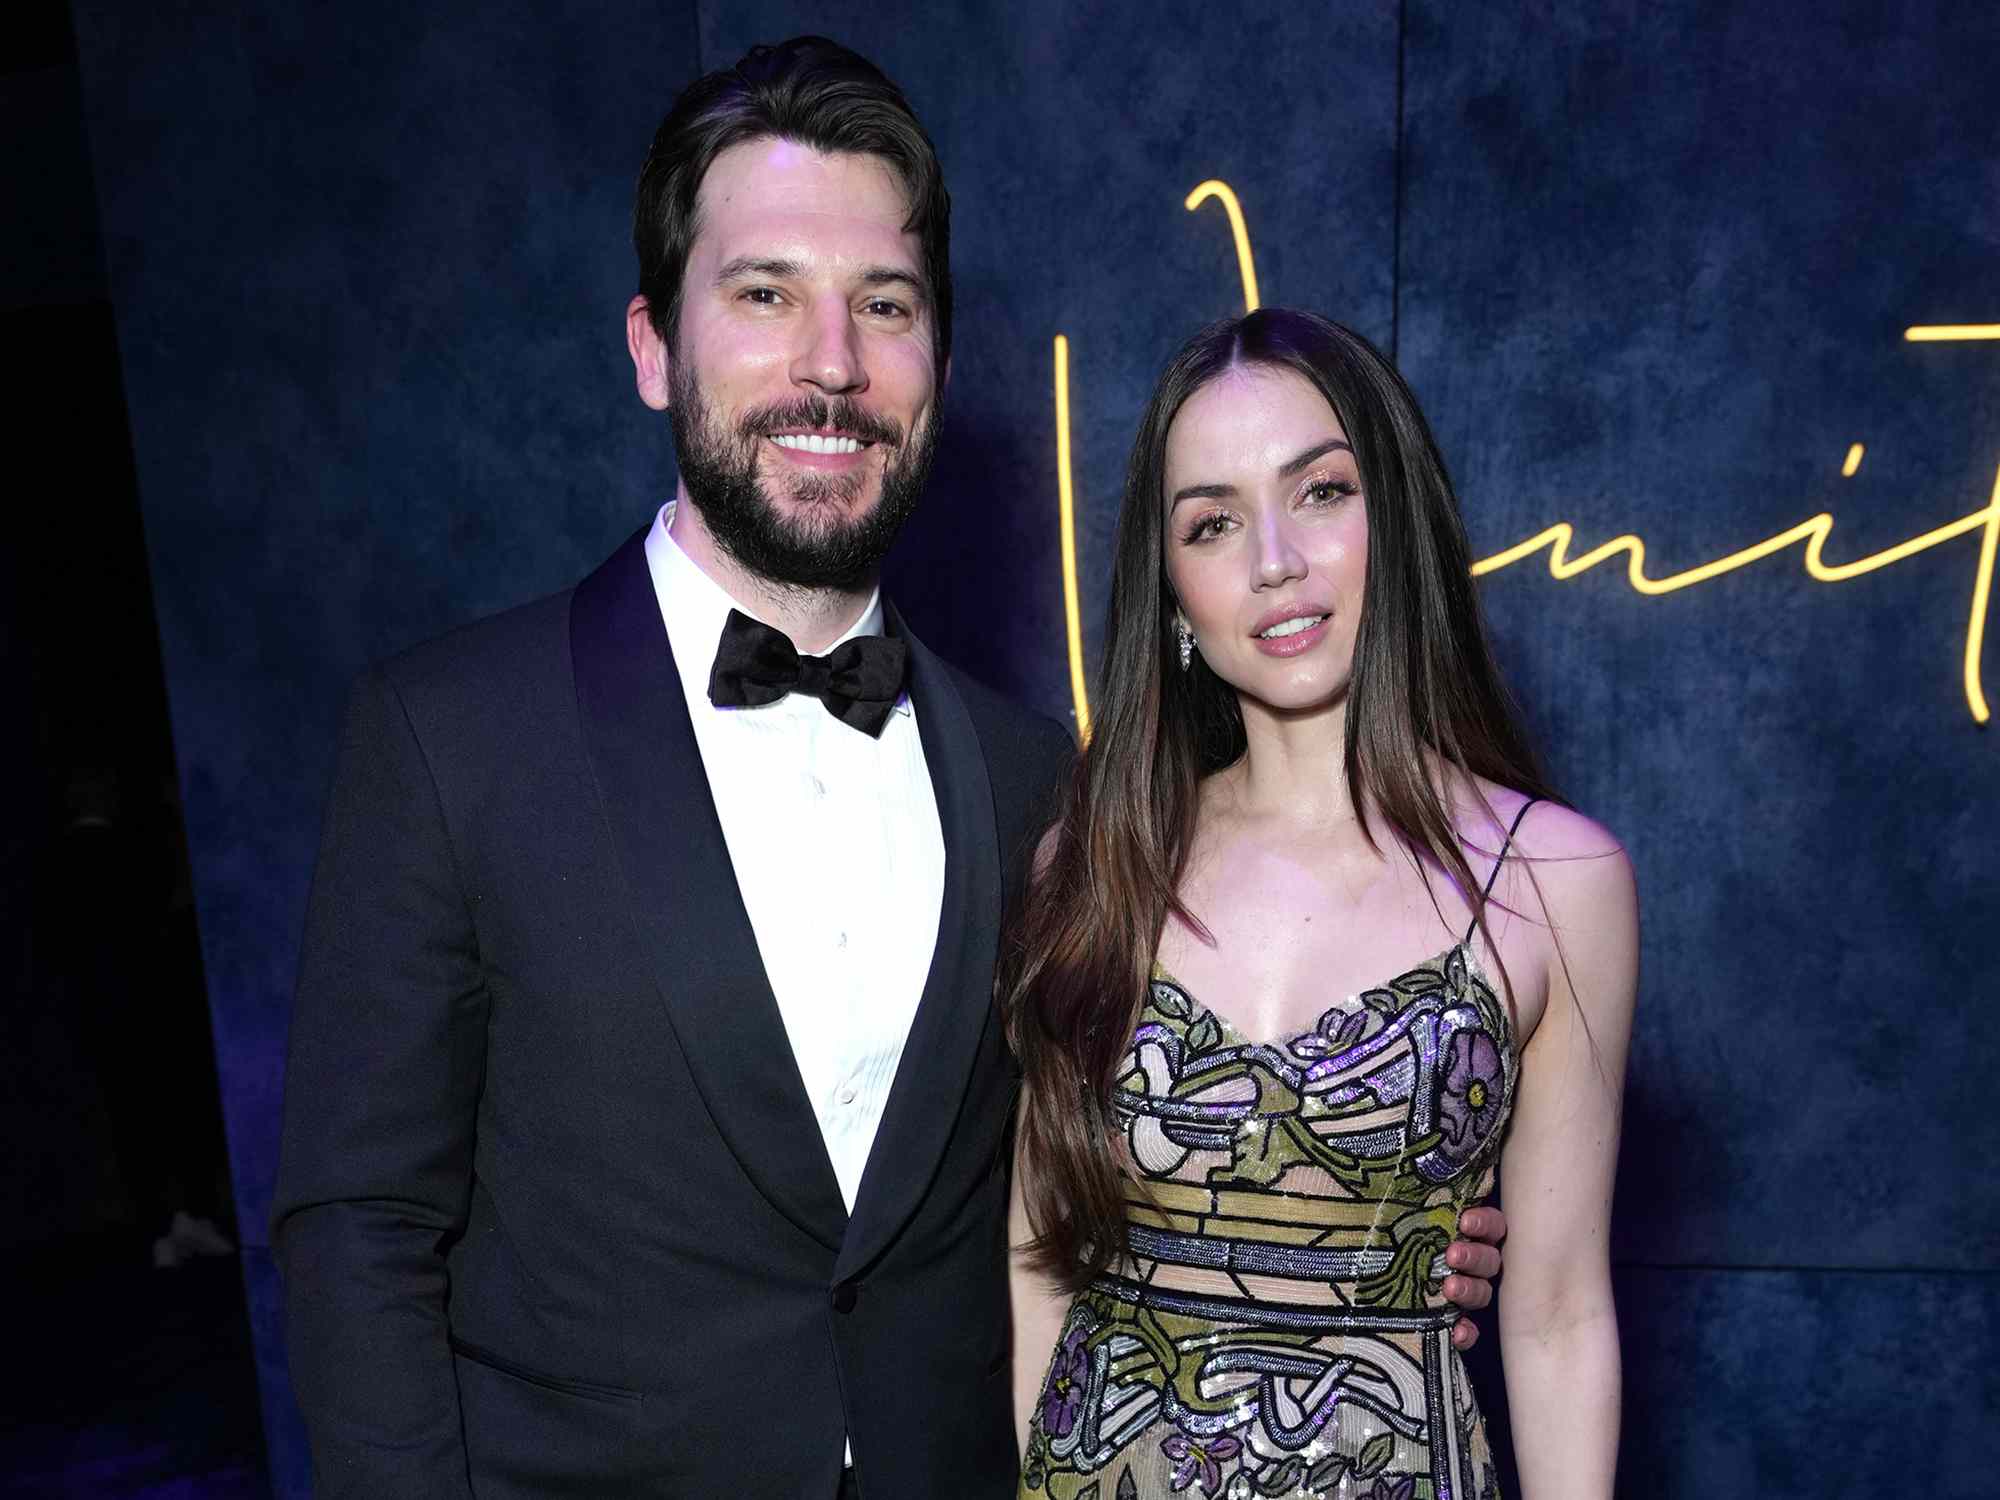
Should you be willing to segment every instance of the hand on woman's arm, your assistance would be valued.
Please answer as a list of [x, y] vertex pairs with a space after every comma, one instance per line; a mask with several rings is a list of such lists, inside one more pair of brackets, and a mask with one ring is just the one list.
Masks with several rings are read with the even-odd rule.
[[[1443, 1296], [1467, 1313], [1488, 1307], [1495, 1293], [1492, 1284], [1502, 1269], [1502, 1253], [1499, 1247], [1507, 1234], [1507, 1222], [1501, 1210], [1490, 1205], [1468, 1209], [1460, 1216], [1458, 1235], [1446, 1249], [1445, 1258], [1449, 1273], [1441, 1284]], [[1461, 1351], [1471, 1348], [1477, 1341], [1480, 1332], [1469, 1316], [1460, 1316], [1451, 1331], [1452, 1344]]]
[[1547, 1008], [1523, 1055], [1519, 1091], [1500, 1171], [1509, 1227], [1507, 1279], [1500, 1300], [1498, 1323], [1523, 1500], [1610, 1497], [1614, 1480], [1620, 1409], [1620, 1357], [1610, 1278], [1609, 1225], [1625, 1066], [1637, 983], [1637, 905], [1628, 858], [1601, 830], [1574, 815], [1524, 840], [1535, 884], [1552, 931]]

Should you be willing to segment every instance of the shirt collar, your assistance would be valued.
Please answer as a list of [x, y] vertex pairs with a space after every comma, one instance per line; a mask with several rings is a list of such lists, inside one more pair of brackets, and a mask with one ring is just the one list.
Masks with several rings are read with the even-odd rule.
[[[669, 533], [677, 502], [669, 501], [659, 509], [644, 544], [648, 569], [675, 663], [690, 705], [708, 702], [708, 684], [725, 622], [732, 608], [758, 619], [761, 617], [735, 600], [680, 547]], [[884, 634], [884, 608], [879, 586], [857, 620], [820, 655], [852, 638]], [[899, 699], [895, 711], [904, 715], [912, 711], [907, 690]]]

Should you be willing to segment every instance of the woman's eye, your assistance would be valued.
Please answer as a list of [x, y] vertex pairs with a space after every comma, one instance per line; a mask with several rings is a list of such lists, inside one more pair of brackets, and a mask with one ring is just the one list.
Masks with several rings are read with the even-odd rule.
[[1357, 486], [1343, 480], [1325, 479], [1310, 483], [1305, 492], [1306, 498], [1318, 505], [1332, 505], [1357, 492]]
[[1184, 540], [1189, 543], [1204, 541], [1220, 535], [1227, 529], [1228, 518], [1219, 512], [1198, 518], [1185, 533]]

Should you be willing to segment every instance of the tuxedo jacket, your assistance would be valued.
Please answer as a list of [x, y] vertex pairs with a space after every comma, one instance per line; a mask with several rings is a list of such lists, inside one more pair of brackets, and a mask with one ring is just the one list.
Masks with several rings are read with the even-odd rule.
[[311, 898], [291, 1038], [273, 1241], [284, 1274], [289, 1352], [321, 1497], [746, 1496], [832, 1500], [846, 1438], [868, 1493], [912, 1497], [1011, 1496], [1015, 1477], [1005, 1260], [1007, 1137], [1014, 1081], [991, 991], [1004, 893], [1017, 887], [1071, 744], [1063, 730], [984, 689], [930, 653], [890, 610], [889, 629], [910, 642], [909, 682], [947, 854], [937, 948], [850, 1219], [845, 1209], [736, 885], [647, 569], [641, 533], [574, 589], [463, 630], [370, 672], [352, 694]]

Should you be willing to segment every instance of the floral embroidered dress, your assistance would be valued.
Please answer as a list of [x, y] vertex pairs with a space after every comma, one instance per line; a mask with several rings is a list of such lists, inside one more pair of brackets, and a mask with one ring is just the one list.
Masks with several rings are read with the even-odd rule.
[[1031, 1422], [1020, 1493], [1035, 1500], [1152, 1500], [1156, 1497], [1312, 1496], [1346, 1500], [1484, 1500], [1498, 1492], [1481, 1416], [1449, 1333], [1457, 1311], [1442, 1298], [1443, 1258], [1461, 1212], [1488, 1194], [1517, 1079], [1517, 1049], [1506, 1009], [1472, 955], [1469, 935], [1439, 956], [1324, 1013], [1310, 1031], [1269, 1043], [1244, 1038], [1163, 971], [1156, 969], [1115, 1098], [1125, 1146], [1140, 1175], [1127, 1200], [1130, 1263], [1081, 1292], [1068, 1311]]

